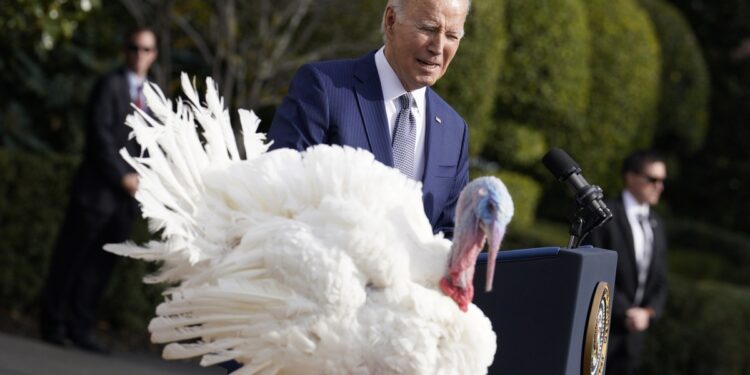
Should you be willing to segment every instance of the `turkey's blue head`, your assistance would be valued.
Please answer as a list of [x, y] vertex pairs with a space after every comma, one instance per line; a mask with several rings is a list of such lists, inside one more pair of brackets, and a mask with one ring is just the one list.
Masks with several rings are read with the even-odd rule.
[[495, 260], [507, 225], [511, 220], [514, 210], [513, 202], [507, 189], [500, 179], [493, 177], [482, 177], [474, 180], [466, 186], [459, 197], [456, 209], [456, 223], [447, 272], [440, 282], [441, 291], [456, 301], [462, 311], [467, 311], [468, 305], [473, 298], [473, 281], [475, 262], [485, 243], [488, 242], [488, 263], [485, 290], [490, 292], [494, 275]]

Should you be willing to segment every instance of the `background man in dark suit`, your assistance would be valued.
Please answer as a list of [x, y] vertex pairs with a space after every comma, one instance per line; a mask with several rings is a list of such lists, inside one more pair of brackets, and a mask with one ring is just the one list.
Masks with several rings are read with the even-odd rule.
[[91, 96], [87, 117], [87, 141], [83, 160], [71, 187], [71, 199], [58, 238], [41, 300], [40, 332], [44, 341], [59, 345], [73, 344], [85, 350], [104, 352], [93, 336], [97, 302], [103, 293], [118, 256], [102, 250], [103, 244], [125, 241], [129, 236], [138, 210], [134, 195], [138, 187], [138, 176], [118, 153], [125, 146], [132, 155], [140, 153], [137, 144], [127, 139], [131, 129], [124, 124], [126, 116], [133, 111], [131, 103], [143, 108], [144, 102], [142, 87], [149, 69], [157, 56], [155, 35], [150, 29], [138, 28], [129, 33], [125, 41], [126, 66], [104, 76], [97, 83]]
[[423, 200], [425, 211], [435, 231], [441, 231], [452, 237], [454, 212], [458, 194], [468, 180], [468, 135], [466, 122], [429, 87], [443, 76], [456, 52], [464, 32], [464, 22], [470, 6], [469, 0], [389, 0], [383, 18], [384, 47], [357, 59], [321, 62], [303, 66], [294, 77], [288, 95], [278, 109], [269, 131], [269, 138], [275, 142], [272, 148], [286, 147], [301, 150], [316, 144], [331, 144], [346, 145], [371, 151], [377, 160], [387, 165], [396, 167], [409, 177], [423, 182]]
[[606, 370], [607, 375], [633, 374], [640, 363], [644, 333], [653, 321], [661, 316], [667, 295], [666, 280], [667, 265], [666, 260], [667, 243], [663, 222], [650, 207], [658, 203], [667, 173], [664, 160], [653, 151], [638, 151], [625, 158], [622, 170], [625, 188], [620, 197], [606, 202], [613, 214], [613, 220], [593, 232], [590, 241], [594, 246], [617, 251], [618, 261], [615, 284], [610, 337]]

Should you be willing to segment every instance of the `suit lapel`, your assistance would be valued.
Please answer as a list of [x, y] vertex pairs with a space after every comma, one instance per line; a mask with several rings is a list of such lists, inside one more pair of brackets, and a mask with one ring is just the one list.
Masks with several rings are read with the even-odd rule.
[[374, 53], [370, 53], [363, 58], [356, 61], [354, 72], [356, 78], [355, 85], [356, 96], [370, 149], [377, 160], [389, 166], [393, 166], [392, 152], [386, 114], [383, 102], [383, 96], [380, 81], [374, 59]]
[[436, 167], [438, 158], [438, 150], [443, 149], [443, 145], [446, 133], [446, 125], [442, 124], [443, 119], [448, 118], [442, 114], [442, 109], [436, 104], [434, 92], [428, 87], [425, 94], [426, 96], [425, 138], [424, 152], [425, 154], [425, 168], [423, 176], [423, 183], [427, 175], [435, 175], [430, 171]]
[[118, 73], [117, 87], [115, 88], [118, 92], [117, 98], [120, 98], [120, 104], [122, 109], [128, 114], [131, 110], [130, 104], [131, 102], [129, 84], [127, 78], [127, 72], [125, 68], [121, 68]]
[[663, 243], [667, 240], [661, 235], [664, 233], [659, 226], [662, 225], [661, 221], [656, 218], [651, 212], [649, 215], [649, 221], [651, 225], [652, 229], [653, 236], [653, 240], [650, 263], [647, 280], [647, 286], [652, 280], [652, 276], [655, 271], [660, 265], [655, 264], [658, 258], [657, 252], [661, 251], [666, 247]]
[[622, 194], [618, 201], [618, 205], [617, 209], [621, 211], [621, 215], [613, 215], [619, 227], [620, 232], [622, 233], [626, 243], [626, 248], [624, 252], [626, 256], [625, 262], [626, 261], [631, 274], [632, 280], [635, 280], [637, 286], [638, 274], [638, 268], [636, 263], [635, 254], [634, 241], [631, 228], [627, 217]]
[[[115, 82], [114, 90], [116, 90], [119, 103], [119, 107], [118, 111], [120, 111], [118, 118], [126, 119], [127, 116], [135, 111], [131, 106], [130, 88], [127, 76], [127, 71], [125, 68], [121, 68], [117, 75], [118, 79]], [[117, 125], [117, 133], [125, 133], [121, 136], [125, 141], [124, 145], [130, 155], [137, 156], [143, 156], [141, 147], [134, 138], [130, 138], [131, 130], [124, 122]]]

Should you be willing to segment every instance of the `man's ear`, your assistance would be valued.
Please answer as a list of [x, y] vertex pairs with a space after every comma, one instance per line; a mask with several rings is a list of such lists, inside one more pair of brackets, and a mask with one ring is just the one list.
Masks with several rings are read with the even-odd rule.
[[392, 6], [388, 6], [385, 11], [384, 24], [384, 32], [386, 33], [390, 33], [393, 29], [393, 27], [396, 21], [396, 14]]

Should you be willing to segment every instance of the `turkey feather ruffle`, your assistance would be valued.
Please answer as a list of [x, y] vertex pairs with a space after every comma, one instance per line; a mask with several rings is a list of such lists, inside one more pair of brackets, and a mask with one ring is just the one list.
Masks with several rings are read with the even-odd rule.
[[437, 286], [445, 272], [451, 243], [440, 234], [434, 235], [422, 208], [421, 184], [376, 161], [370, 152], [346, 147], [320, 145], [301, 153], [293, 150], [266, 151], [265, 135], [256, 133], [259, 121], [252, 112], [240, 111], [245, 159], [240, 157], [228, 114], [212, 80], [208, 79], [205, 103], [201, 105], [194, 87], [183, 73], [182, 82], [187, 101], [169, 102], [155, 85], [144, 90], [153, 118], [141, 110], [126, 121], [147, 154], [133, 158], [123, 151], [122, 155], [136, 170], [142, 179], [136, 196], [153, 232], [160, 231], [161, 239], [141, 246], [133, 244], [110, 244], [104, 248], [116, 254], [153, 261], [164, 261], [164, 267], [145, 281], [177, 283], [166, 294], [149, 326], [153, 342], [168, 343], [162, 355], [168, 359], [200, 357], [205, 366], [233, 359], [245, 365], [234, 374], [485, 374], [493, 359], [497, 343], [489, 320], [473, 304], [465, 314]]

